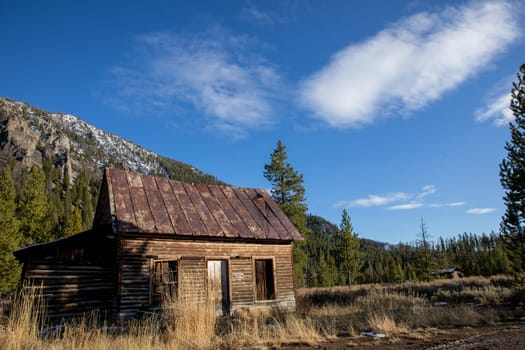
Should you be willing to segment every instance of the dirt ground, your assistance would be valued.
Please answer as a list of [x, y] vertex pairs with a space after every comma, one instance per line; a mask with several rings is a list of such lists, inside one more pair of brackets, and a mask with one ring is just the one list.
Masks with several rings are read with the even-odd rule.
[[295, 350], [302, 349], [324, 349], [328, 350], [351, 349], [381, 350], [408, 349], [445, 350], [471, 350], [475, 349], [492, 350], [498, 350], [507, 349], [518, 350], [525, 349], [525, 322], [504, 323], [495, 325], [475, 327], [446, 329], [433, 329], [417, 332], [410, 336], [400, 336], [393, 338], [384, 337], [379, 339], [364, 336], [352, 337], [340, 337], [330, 342], [311, 347], [305, 346], [296, 346], [290, 347]]

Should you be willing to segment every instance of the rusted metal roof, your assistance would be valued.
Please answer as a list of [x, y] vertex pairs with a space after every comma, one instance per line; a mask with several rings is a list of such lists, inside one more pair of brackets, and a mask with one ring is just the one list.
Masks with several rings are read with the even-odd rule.
[[196, 184], [185, 183], [173, 180], [114, 169], [106, 169], [93, 225], [112, 224], [116, 233], [142, 233], [200, 237], [250, 239], [265, 240], [302, 240], [300, 233], [265, 190], [214, 185]]

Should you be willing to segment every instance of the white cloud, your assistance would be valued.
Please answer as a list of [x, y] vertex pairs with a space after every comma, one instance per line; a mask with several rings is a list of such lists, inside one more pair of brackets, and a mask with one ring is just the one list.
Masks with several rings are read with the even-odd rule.
[[437, 190], [434, 185], [426, 185], [421, 188], [421, 192], [411, 198], [409, 202], [401, 204], [388, 207], [387, 210], [411, 210], [420, 208], [424, 206], [423, 199], [428, 196], [435, 193]]
[[433, 194], [437, 191], [435, 186], [433, 185], [426, 185], [421, 188], [421, 193], [416, 196], [416, 200], [421, 200], [425, 197], [429, 195]]
[[385, 194], [380, 195], [374, 194], [367, 196], [369, 197], [346, 201], [341, 201], [335, 204], [334, 207], [339, 207], [343, 206], [348, 208], [359, 207], [364, 207], [381, 206], [386, 205], [393, 202], [404, 200], [408, 198], [408, 194], [401, 192], [397, 192], [393, 193]]
[[466, 211], [466, 213], [471, 214], [478, 214], [478, 215], [491, 213], [495, 211], [497, 209], [493, 208], [474, 208]]
[[409, 203], [392, 206], [388, 207], [387, 210], [410, 210], [420, 208], [424, 205], [421, 203], [411, 202], [413, 203]]
[[498, 126], [502, 126], [506, 125], [514, 119], [513, 113], [510, 109], [511, 95], [510, 93], [504, 93], [496, 97], [489, 99], [485, 106], [477, 110], [475, 114], [478, 121], [483, 122], [488, 120], [492, 120], [494, 125]]
[[465, 202], [452, 202], [448, 203], [433, 203], [428, 205], [431, 207], [436, 208], [449, 207], [453, 207], [462, 206], [466, 204]]
[[168, 32], [144, 34], [138, 38], [133, 58], [112, 70], [113, 82], [117, 89], [117, 99], [123, 104], [129, 103], [137, 105], [143, 109], [154, 109], [172, 113], [180, 119], [184, 119], [185, 110], [190, 105], [207, 118], [195, 121], [200, 127], [204, 125], [239, 134], [250, 128], [258, 128], [272, 125], [272, 101], [279, 96], [280, 84], [280, 75], [260, 57], [252, 53], [251, 46], [255, 45], [250, 38], [232, 36], [218, 27], [210, 32], [192, 36], [183, 36]]
[[417, 110], [442, 97], [444, 93], [456, 87], [485, 67], [519, 35], [518, 13], [512, 7], [511, 3], [504, 1], [473, 2], [463, 7], [448, 7], [438, 13], [422, 12], [401, 20], [361, 43], [349, 45], [334, 55], [326, 66], [303, 81], [300, 87], [300, 102], [318, 118], [335, 127], [352, 127], [371, 123], [378, 117], [388, 115], [395, 111], [406, 113]]
[[411, 210], [420, 208], [425, 206], [434, 208], [451, 207], [461, 206], [465, 204], [465, 202], [434, 203], [430, 204], [424, 204], [424, 198], [437, 192], [437, 189], [435, 185], [424, 185], [418, 194], [410, 194], [403, 192], [396, 192], [385, 194], [371, 194], [366, 197], [347, 201], [340, 201], [335, 204], [334, 207], [345, 207], [349, 208], [383, 206], [395, 203], [399, 203], [387, 207], [386, 210]]

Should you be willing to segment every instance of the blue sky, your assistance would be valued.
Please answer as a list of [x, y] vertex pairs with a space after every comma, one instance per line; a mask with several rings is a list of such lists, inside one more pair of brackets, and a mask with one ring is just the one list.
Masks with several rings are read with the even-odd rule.
[[525, 61], [523, 5], [516, 1], [399, 1], [372, 2], [304, 0], [258, 1], [16, 1], [0, 2], [0, 95], [27, 102], [48, 111], [71, 113], [96, 126], [137, 143], [152, 151], [193, 165], [236, 186], [269, 188], [262, 171], [279, 138], [286, 145], [290, 163], [304, 176], [309, 212], [339, 224], [342, 210], [347, 207], [355, 230], [363, 237], [393, 243], [415, 241], [422, 218], [431, 237], [449, 237], [464, 232], [482, 233], [497, 230], [504, 208], [497, 166], [505, 155], [503, 147], [509, 136], [507, 125], [510, 88], [520, 65]]

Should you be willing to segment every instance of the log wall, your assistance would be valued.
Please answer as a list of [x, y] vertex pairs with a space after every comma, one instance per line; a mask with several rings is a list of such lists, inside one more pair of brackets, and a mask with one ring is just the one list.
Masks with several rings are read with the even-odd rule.
[[[171, 259], [179, 261], [179, 277], [180, 299], [185, 300], [202, 300], [206, 297], [207, 279], [207, 259], [219, 259], [228, 261], [229, 302], [230, 300], [231, 313], [240, 308], [265, 307], [270, 305], [291, 308], [295, 308], [295, 300], [292, 249], [292, 244], [265, 244], [243, 243], [178, 241], [161, 239], [122, 239], [120, 245], [120, 260], [119, 265], [121, 280], [119, 288], [120, 301], [118, 318], [125, 319], [137, 316], [137, 313], [146, 311], [152, 307], [150, 293], [151, 285], [150, 281], [152, 262], [156, 260], [166, 260]], [[275, 300], [255, 302], [254, 258], [274, 259]]]
[[32, 286], [41, 290], [46, 307], [46, 315], [50, 321], [56, 321], [62, 318], [69, 318], [96, 311], [101, 317], [110, 318], [111, 314], [115, 283], [114, 268], [102, 266], [84, 265], [63, 265], [44, 260], [44, 261], [33, 260], [24, 267], [26, 288]]

